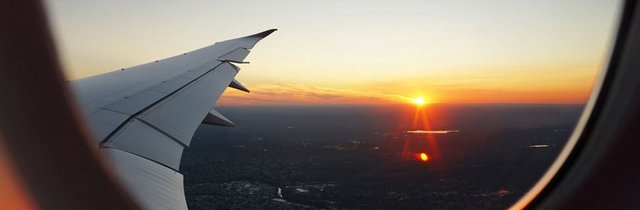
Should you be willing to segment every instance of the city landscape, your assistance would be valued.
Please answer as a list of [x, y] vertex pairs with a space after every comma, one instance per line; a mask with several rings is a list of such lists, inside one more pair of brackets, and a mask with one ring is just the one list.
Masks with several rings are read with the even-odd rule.
[[246, 209], [371, 209], [407, 208], [414, 209], [506, 209], [533, 185], [555, 158], [571, 133], [582, 109], [582, 105], [525, 105], [509, 104], [481, 105], [436, 105], [418, 107], [403, 105], [381, 106], [250, 106], [218, 107], [219, 111], [235, 122], [236, 127], [219, 127], [202, 125], [195, 134], [191, 145], [184, 153], [180, 170], [184, 173], [186, 198], [190, 209], [218, 209], [223, 208]]

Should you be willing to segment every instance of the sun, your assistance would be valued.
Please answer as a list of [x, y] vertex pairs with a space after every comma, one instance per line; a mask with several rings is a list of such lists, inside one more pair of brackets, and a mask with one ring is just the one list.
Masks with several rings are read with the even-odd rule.
[[427, 104], [427, 102], [423, 96], [419, 96], [419, 97], [411, 99], [411, 102], [415, 104], [416, 105], [421, 106]]

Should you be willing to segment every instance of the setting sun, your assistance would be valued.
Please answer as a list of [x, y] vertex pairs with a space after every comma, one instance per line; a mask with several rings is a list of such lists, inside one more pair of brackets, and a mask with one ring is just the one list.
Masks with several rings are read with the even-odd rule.
[[412, 102], [413, 103], [419, 106], [426, 104], [428, 102], [424, 99], [425, 98], [421, 96], [416, 98], [415, 98], [411, 100]]

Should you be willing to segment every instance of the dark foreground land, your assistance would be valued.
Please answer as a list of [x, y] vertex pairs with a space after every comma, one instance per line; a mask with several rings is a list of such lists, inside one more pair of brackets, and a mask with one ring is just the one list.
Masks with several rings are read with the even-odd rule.
[[[566, 141], [583, 106], [565, 105], [432, 105], [424, 109], [425, 115], [417, 115], [414, 107], [391, 106], [387, 107], [361, 106], [258, 107], [254, 106], [222, 107], [218, 109], [236, 123], [237, 127], [227, 128], [202, 125], [196, 133], [191, 146], [184, 153], [181, 168], [184, 174], [186, 195], [190, 209], [299, 209], [303, 208], [378, 209], [400, 208], [423, 209], [501, 209], [509, 207], [533, 185], [554, 159]], [[458, 132], [435, 134], [406, 133], [413, 130], [454, 130]], [[420, 161], [414, 156], [422, 152], [430, 155], [427, 162]]]

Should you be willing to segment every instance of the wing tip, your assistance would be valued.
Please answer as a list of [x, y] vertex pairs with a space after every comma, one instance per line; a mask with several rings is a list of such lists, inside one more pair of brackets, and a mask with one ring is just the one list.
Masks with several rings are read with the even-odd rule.
[[252, 37], [263, 38], [267, 36], [276, 31], [278, 30], [276, 29], [270, 29], [259, 33], [248, 36], [246, 37]]

